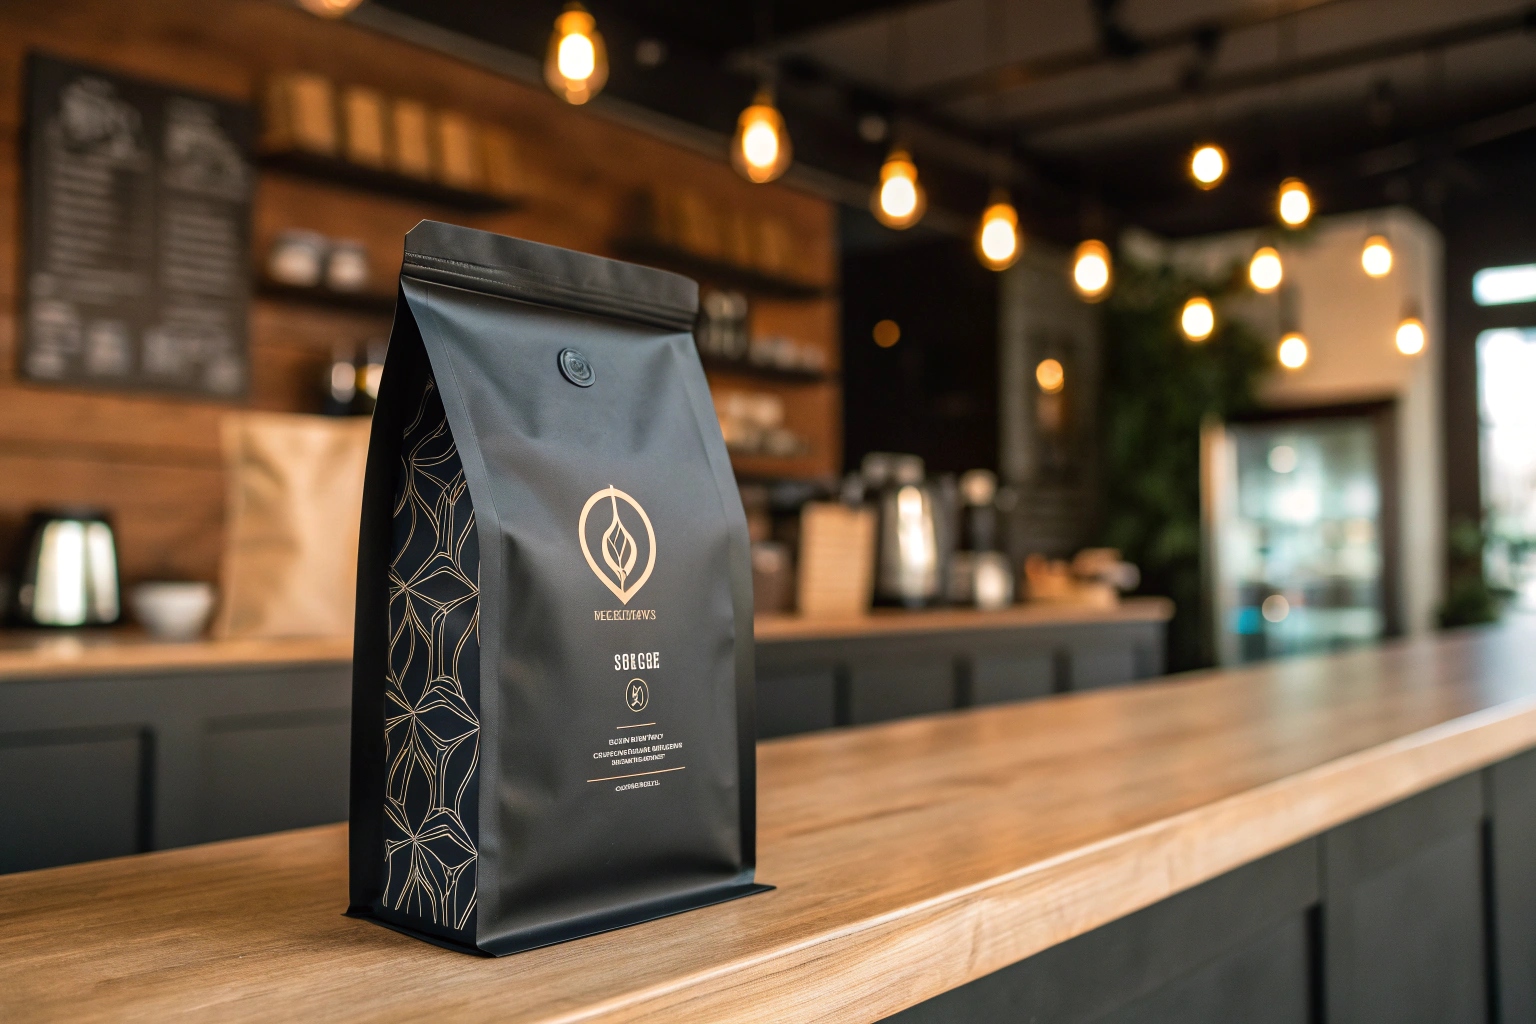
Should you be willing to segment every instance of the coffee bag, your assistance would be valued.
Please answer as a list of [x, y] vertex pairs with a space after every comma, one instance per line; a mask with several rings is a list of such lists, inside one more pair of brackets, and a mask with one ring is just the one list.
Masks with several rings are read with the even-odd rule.
[[370, 438], [360, 537], [354, 664], [349, 912], [454, 948], [500, 956], [763, 891], [754, 879], [754, 756], [751, 573], [744, 515], [692, 338], [698, 287], [677, 275], [464, 228], [423, 221], [407, 235], [396, 315]]

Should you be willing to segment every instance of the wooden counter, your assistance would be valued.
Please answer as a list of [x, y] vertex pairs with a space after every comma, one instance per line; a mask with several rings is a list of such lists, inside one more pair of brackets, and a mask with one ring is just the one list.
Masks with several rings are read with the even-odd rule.
[[340, 915], [345, 902], [344, 830], [336, 826], [0, 878], [0, 1015], [9, 1020], [352, 1020], [716, 1022], [876, 1021], [1336, 826], [1536, 747], [1536, 629], [1509, 627], [1314, 659], [770, 742], [759, 747], [759, 878], [779, 887], [770, 893], [498, 961], [452, 953]]
[[[141, 631], [130, 629], [100, 629], [76, 631], [0, 631], [0, 680], [121, 673], [185, 671], [350, 661], [351, 638], [287, 638], [256, 640], [200, 640], [184, 643], [157, 642]], [[1111, 609], [1058, 605], [1024, 605], [992, 612], [953, 608], [918, 611], [882, 610], [871, 615], [840, 619], [805, 619], [795, 616], [759, 616], [754, 627], [759, 643], [924, 634], [976, 630], [1002, 630], [1033, 626], [1163, 622], [1172, 615], [1172, 603], [1163, 598], [1132, 598]]]

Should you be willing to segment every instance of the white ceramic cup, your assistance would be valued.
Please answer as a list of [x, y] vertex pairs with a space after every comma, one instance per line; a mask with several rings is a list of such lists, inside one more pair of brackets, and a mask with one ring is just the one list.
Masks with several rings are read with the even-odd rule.
[[130, 602], [136, 619], [155, 637], [166, 640], [185, 641], [193, 639], [202, 633], [213, 609], [215, 593], [212, 585], [205, 582], [164, 582], [144, 582], [131, 589]]

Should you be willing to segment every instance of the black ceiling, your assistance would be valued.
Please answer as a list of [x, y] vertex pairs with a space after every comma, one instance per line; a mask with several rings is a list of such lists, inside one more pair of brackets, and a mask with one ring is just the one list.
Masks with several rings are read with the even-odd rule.
[[[905, 4], [878, 0], [782, 0], [734, 3], [705, 0], [590, 0], [610, 53], [608, 94], [726, 136], [755, 87], [754, 68], [773, 67], [798, 160], [850, 183], [873, 183], [888, 142], [861, 139], [857, 121], [872, 112], [905, 126], [935, 208], [960, 225], [981, 210], [1001, 152], [1027, 228], [1069, 242], [1085, 231], [1130, 221], [1172, 236], [1270, 224], [1275, 184], [1286, 173], [1304, 174], [1324, 212], [1406, 202], [1435, 217], [1448, 192], [1478, 188], [1480, 153], [1524, 153], [1536, 124], [1536, 11], [1516, 0], [1266, 0], [948, 0]], [[494, 0], [372, 0], [374, 5], [539, 59], [562, 3]], [[1232, 154], [1233, 177], [1214, 192], [1200, 194], [1183, 175], [1190, 142], [1209, 133]], [[636, 58], [642, 39], [662, 43], [666, 59], [649, 68]], [[999, 18], [1013, 20], [1006, 45], [992, 41]], [[907, 57], [898, 68], [890, 58], [896, 37]]]

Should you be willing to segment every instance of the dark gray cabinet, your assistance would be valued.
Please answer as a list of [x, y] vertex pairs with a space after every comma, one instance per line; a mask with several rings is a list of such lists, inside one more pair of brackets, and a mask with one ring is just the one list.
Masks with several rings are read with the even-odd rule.
[[757, 647], [758, 737], [765, 739], [840, 725], [859, 725], [965, 707], [1031, 699], [1057, 693], [1120, 685], [1164, 673], [1164, 622], [1130, 621], [1040, 625], [1017, 625], [819, 639], [760, 642]]
[[348, 816], [350, 666], [333, 664], [159, 674], [0, 681], [0, 872], [16, 871], [337, 821]]
[[901, 1024], [986, 1021], [1064, 1024], [1467, 1024], [1536, 1022], [1536, 754], [1535, 750], [1389, 806], [920, 1004], [888, 1019]]

